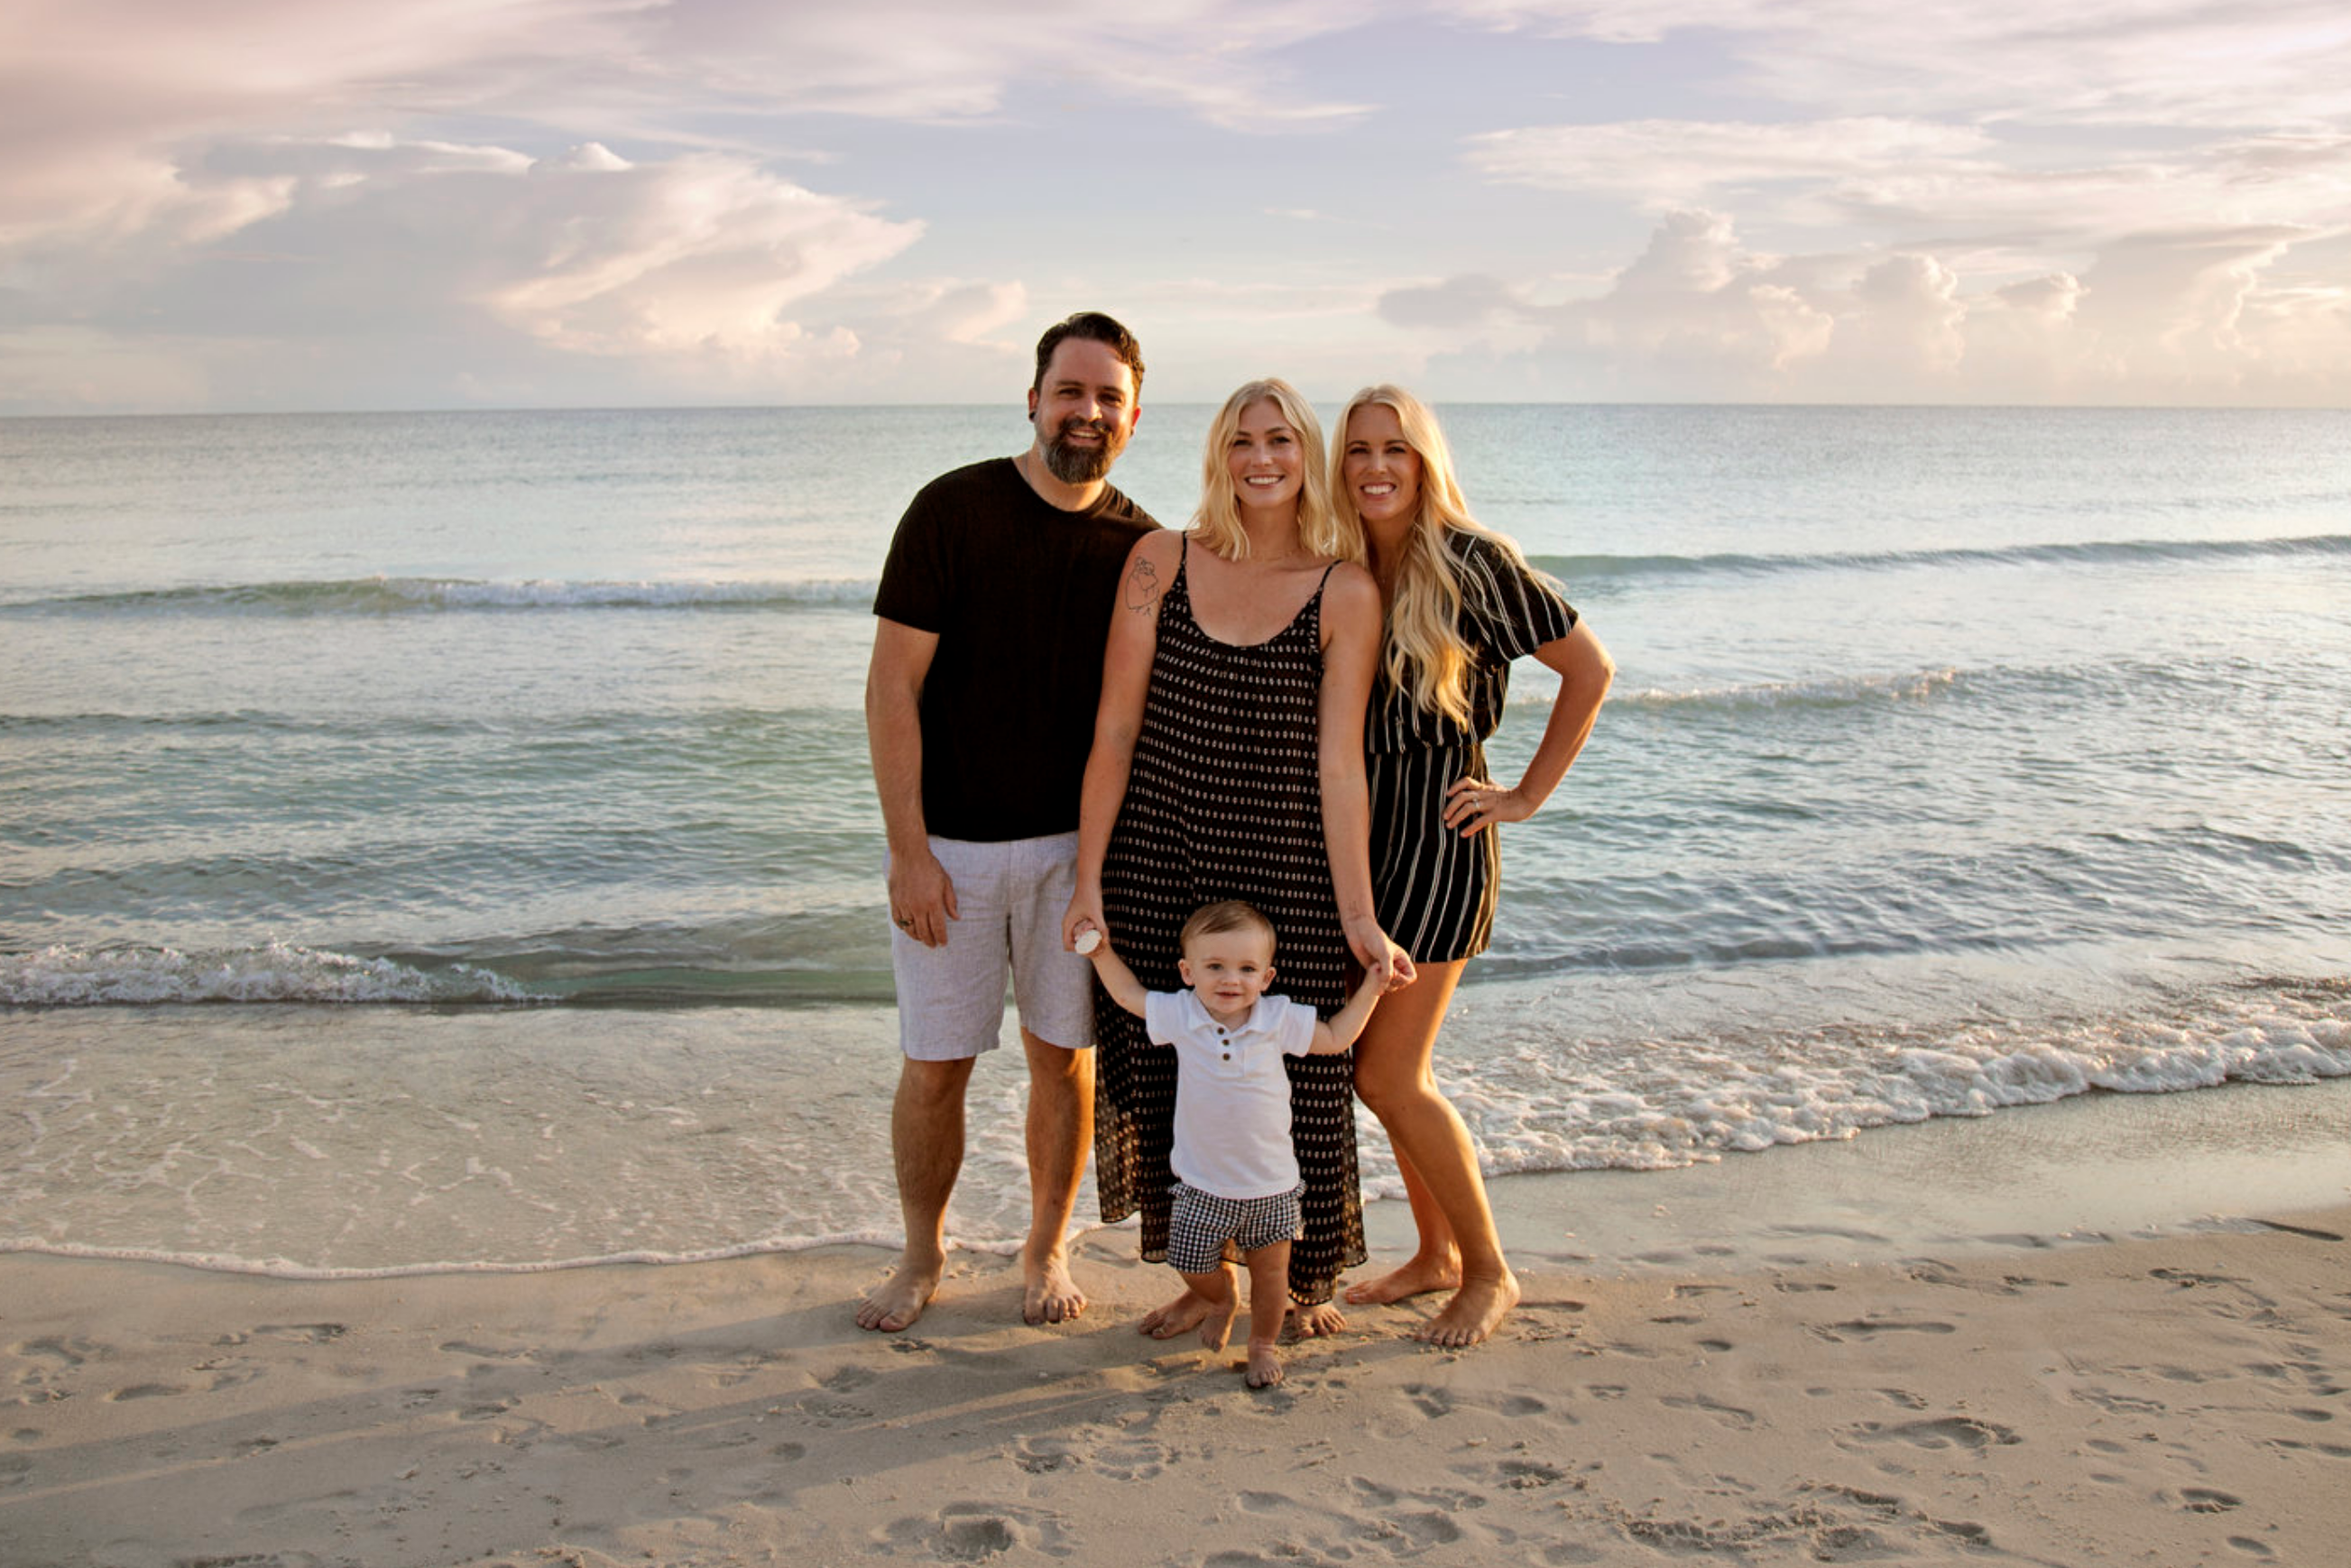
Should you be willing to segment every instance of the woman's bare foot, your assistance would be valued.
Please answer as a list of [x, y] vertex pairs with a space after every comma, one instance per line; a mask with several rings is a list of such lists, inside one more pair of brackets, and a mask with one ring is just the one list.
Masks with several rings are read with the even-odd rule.
[[1430, 1344], [1455, 1348], [1474, 1345], [1488, 1337], [1520, 1300], [1520, 1288], [1514, 1275], [1506, 1270], [1497, 1279], [1468, 1281], [1431, 1321], [1412, 1336]]
[[1237, 1296], [1229, 1296], [1222, 1301], [1209, 1302], [1207, 1314], [1201, 1321], [1198, 1332], [1199, 1342], [1206, 1350], [1212, 1352], [1222, 1351], [1228, 1342], [1230, 1330], [1238, 1313], [1239, 1303]]
[[904, 1261], [888, 1280], [870, 1291], [860, 1304], [855, 1316], [859, 1326], [869, 1331], [897, 1333], [912, 1326], [920, 1317], [935, 1291], [943, 1271], [943, 1263], [925, 1266]]
[[1291, 1333], [1301, 1338], [1323, 1337], [1343, 1332], [1347, 1326], [1346, 1318], [1335, 1302], [1328, 1301], [1311, 1304], [1292, 1301], [1286, 1317]]
[[1387, 1304], [1424, 1293], [1458, 1289], [1462, 1283], [1459, 1257], [1458, 1253], [1432, 1258], [1417, 1254], [1389, 1273], [1349, 1287], [1343, 1294], [1348, 1303], [1359, 1305]]
[[[1138, 1333], [1158, 1339], [1175, 1338], [1198, 1326], [1216, 1307], [1215, 1303], [1187, 1287], [1184, 1292], [1173, 1301], [1145, 1314], [1138, 1324]], [[1237, 1292], [1228, 1291], [1228, 1304], [1237, 1301]]]
[[1076, 1320], [1086, 1311], [1087, 1298], [1075, 1284], [1068, 1268], [1066, 1254], [1057, 1249], [1041, 1262], [1029, 1262], [1024, 1257], [1024, 1321], [1031, 1325]]
[[1253, 1339], [1249, 1340], [1246, 1377], [1247, 1386], [1253, 1389], [1273, 1386], [1283, 1382], [1284, 1370], [1277, 1343]]

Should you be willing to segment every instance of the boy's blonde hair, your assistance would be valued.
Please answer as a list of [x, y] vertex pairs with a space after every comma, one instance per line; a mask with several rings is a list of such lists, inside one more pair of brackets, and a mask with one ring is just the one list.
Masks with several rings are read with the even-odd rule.
[[1195, 912], [1183, 925], [1179, 936], [1179, 949], [1188, 954], [1196, 937], [1249, 929], [1263, 933], [1270, 955], [1277, 936], [1270, 920], [1245, 901], [1225, 900], [1206, 904]]

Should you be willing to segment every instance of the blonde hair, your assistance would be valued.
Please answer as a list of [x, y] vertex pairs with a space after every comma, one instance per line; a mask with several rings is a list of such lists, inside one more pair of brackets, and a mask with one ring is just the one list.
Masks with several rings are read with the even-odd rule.
[[1262, 934], [1270, 955], [1276, 942], [1276, 933], [1270, 920], [1255, 907], [1240, 900], [1224, 900], [1207, 904], [1193, 912], [1179, 932], [1179, 951], [1188, 955], [1196, 939], [1203, 936], [1238, 931], [1251, 931]]
[[1531, 570], [1516, 542], [1471, 517], [1458, 484], [1448, 446], [1434, 413], [1409, 392], [1384, 382], [1364, 388], [1351, 398], [1337, 424], [1331, 449], [1327, 486], [1333, 497], [1333, 513], [1349, 541], [1343, 550], [1349, 559], [1370, 565], [1370, 540], [1343, 473], [1350, 423], [1358, 410], [1376, 403], [1395, 413], [1405, 440], [1419, 459], [1418, 505], [1392, 576], [1382, 663], [1388, 684], [1408, 694], [1416, 706], [1466, 726], [1471, 721], [1468, 695], [1470, 651], [1458, 626], [1464, 598], [1460, 564], [1448, 546], [1448, 534], [1460, 533], [1488, 541], [1521, 570]]
[[1275, 377], [1248, 382], [1230, 395], [1211, 425], [1202, 463], [1202, 499], [1193, 520], [1204, 545], [1228, 561], [1247, 558], [1250, 542], [1239, 517], [1238, 492], [1228, 465], [1228, 454], [1238, 430], [1241, 414], [1252, 404], [1270, 402], [1299, 437], [1301, 451], [1301, 488], [1296, 507], [1301, 546], [1313, 556], [1361, 559], [1348, 552], [1348, 536], [1332, 514], [1330, 478], [1314, 458], [1322, 446], [1322, 429], [1311, 407], [1295, 388]]

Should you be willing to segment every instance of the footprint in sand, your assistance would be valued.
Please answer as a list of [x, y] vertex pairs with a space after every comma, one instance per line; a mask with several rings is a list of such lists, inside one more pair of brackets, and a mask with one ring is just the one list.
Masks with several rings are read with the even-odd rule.
[[1032, 1474], [1044, 1474], [1077, 1469], [1081, 1461], [1067, 1440], [1055, 1437], [1031, 1437], [1020, 1439], [1012, 1451], [1013, 1462], [1023, 1471]]
[[2242, 1506], [2242, 1499], [2225, 1492], [2203, 1488], [2183, 1488], [2179, 1494], [2182, 1507], [2189, 1511], [2213, 1513], [2228, 1511]]
[[1976, 1450], [2021, 1443], [2023, 1439], [2009, 1428], [1970, 1417], [1956, 1416], [1897, 1424], [1863, 1423], [1852, 1429], [1864, 1442], [1879, 1443], [1897, 1441], [1929, 1449], [1963, 1448]]
[[1423, 1385], [1412, 1384], [1404, 1385], [1402, 1392], [1424, 1416], [1432, 1419], [1451, 1414], [1455, 1406], [1452, 1396], [1446, 1391]]
[[301, 1324], [262, 1324], [244, 1333], [233, 1333], [219, 1336], [213, 1342], [216, 1346], [234, 1347], [246, 1344], [255, 1338], [272, 1338], [316, 1344], [329, 1343], [342, 1337], [349, 1332], [345, 1324], [329, 1322]]
[[122, 1402], [144, 1398], [174, 1396], [185, 1393], [185, 1388], [180, 1385], [158, 1384], [140, 1384], [113, 1391], [105, 1396], [108, 1402]]
[[1704, 1395], [1667, 1396], [1660, 1402], [1669, 1408], [1695, 1410], [1708, 1416], [1726, 1427], [1740, 1430], [1751, 1428], [1758, 1419], [1752, 1411], [1719, 1403]]
[[1072, 1553], [1063, 1542], [1068, 1531], [1061, 1515], [1016, 1504], [960, 1500], [945, 1506], [933, 1515], [902, 1517], [877, 1531], [877, 1543], [898, 1549], [897, 1554], [925, 1552], [954, 1562], [984, 1562], [1012, 1552], [1068, 1556]]
[[1811, 1325], [1810, 1332], [1819, 1337], [1833, 1343], [1843, 1343], [1847, 1337], [1867, 1339], [1882, 1333], [1905, 1333], [1939, 1335], [1956, 1333], [1955, 1325], [1936, 1321], [1905, 1321], [1855, 1320], [1835, 1323]]

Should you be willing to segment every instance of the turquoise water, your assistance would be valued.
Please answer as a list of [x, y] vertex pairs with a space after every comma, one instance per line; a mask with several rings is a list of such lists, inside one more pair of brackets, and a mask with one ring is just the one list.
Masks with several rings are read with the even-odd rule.
[[[872, 1147], [892, 1066], [879, 837], [859, 707], [873, 580], [897, 511], [931, 473], [1024, 443], [1017, 407], [0, 421], [0, 1079], [28, 1110], [0, 1138], [0, 1198], [31, 1243], [349, 1268], [700, 1250], [888, 1233], [895, 1219]], [[2341, 413], [1480, 407], [1444, 410], [1473, 504], [1562, 579], [1622, 669], [1586, 758], [1543, 815], [1505, 835], [1506, 896], [1495, 951], [1474, 970], [1441, 1060], [1497, 1170], [1656, 1165], [2083, 1092], [2351, 1074], [2351, 415]], [[1116, 478], [1165, 521], [1188, 512], [1207, 409], [1153, 406]], [[1017, 1140], [986, 1129], [957, 1213], [987, 1243], [1018, 1229]], [[389, 1148], [456, 1173], [397, 1244], [351, 1217], [416, 1197], [378, 1185]], [[621, 1210], [642, 1181], [653, 1220], [601, 1226], [540, 1158], [555, 1147]], [[1529, 668], [1496, 752], [1507, 773], [1541, 728], [1547, 681]], [[506, 1171], [513, 1224], [466, 1206]], [[729, 1104], [730, 1157], [712, 1160], [707, 1100]], [[486, 1073], [528, 1119], [476, 1115]]]

